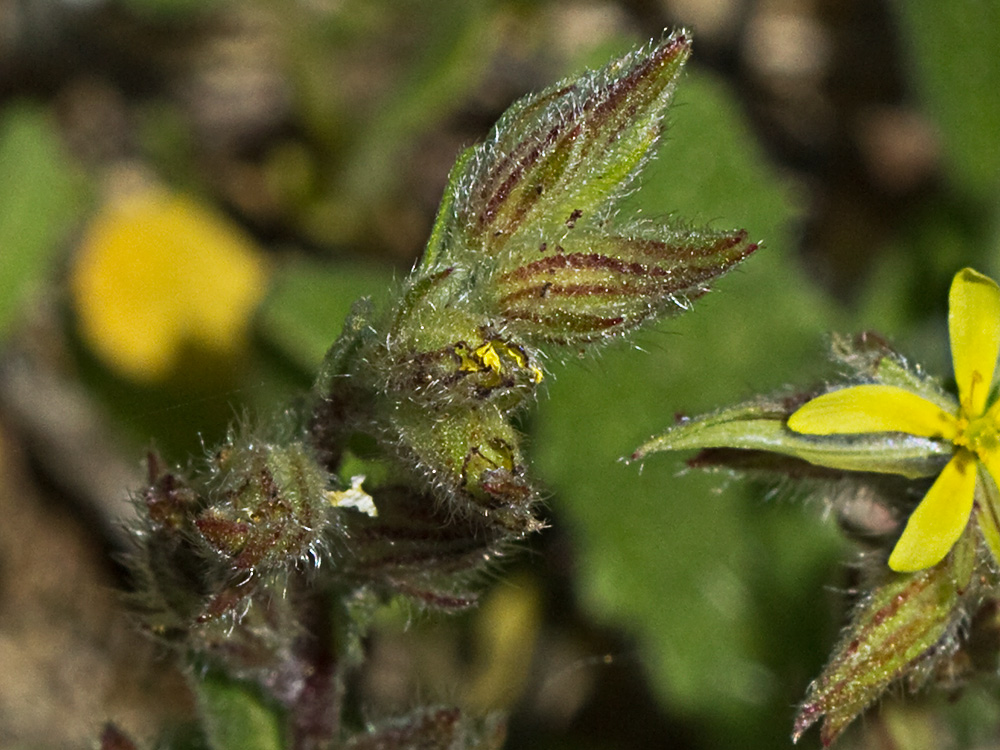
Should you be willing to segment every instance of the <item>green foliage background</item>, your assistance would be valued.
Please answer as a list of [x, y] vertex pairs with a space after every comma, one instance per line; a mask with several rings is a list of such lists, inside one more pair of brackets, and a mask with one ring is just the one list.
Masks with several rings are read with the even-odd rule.
[[[665, 145], [627, 207], [651, 218], [724, 227], [745, 226], [764, 246], [690, 311], [592, 359], [568, 354], [548, 383], [548, 398], [525, 420], [537, 477], [550, 489], [553, 532], [571, 548], [573, 617], [579, 632], [613, 632], [611, 660], [638, 684], [648, 683], [657, 703], [649, 720], [677, 732], [671, 748], [788, 747], [792, 713], [838, 632], [849, 555], [818, 504], [792, 502], [790, 494], [683, 471], [682, 463], [659, 455], [640, 468], [618, 461], [681, 412], [696, 413], [761, 392], [813, 383], [824, 376], [826, 332], [878, 329], [932, 372], [948, 372], [943, 293], [953, 272], [965, 264], [999, 275], [1000, 69], [993, 60], [1000, 37], [1000, 4], [971, 0], [947, 4], [923, 0], [890, 5], [917, 103], [940, 136], [945, 164], [941, 179], [880, 243], [848, 298], [835, 299], [822, 285], [799, 245], [801, 224], [810, 209], [809, 186], [771, 161], [740, 105], [731, 82], [694, 64], [681, 83]], [[61, 291], [79, 232], [93, 204], [99, 170], [69, 153], [52, 103], [43, 93], [7, 94], [0, 127], [0, 358], [20, 356], [44, 300], [56, 299], [56, 326], [47, 328], [74, 360], [59, 376], [81, 382], [117, 427], [122, 454], [138, 456], [151, 437], [180, 459], [218, 436], [234, 409], [271, 410], [305, 385], [357, 296], [384, 297], [415, 255], [423, 217], [398, 204], [403, 164], [478, 95], [511, 17], [537, 25], [533, 42], [556, 78], [642, 42], [642, 34], [611, 33], [561, 56], [550, 52], [544, 3], [409, 1], [404, 4], [350, 2], [320, 24], [295, 11], [278, 24], [299, 135], [271, 144], [254, 164], [277, 197], [281, 229], [269, 232], [222, 197], [222, 203], [257, 234], [277, 263], [274, 285], [254, 324], [254, 350], [242, 369], [204, 387], [190, 380], [140, 387], [122, 380], [95, 360], [77, 337]], [[163, 94], [138, 103], [140, 154], [160, 175], [211, 202], [219, 199], [206, 161], [193, 149], [176, 102]], [[995, 686], [948, 707], [934, 697], [899, 711], [933, 706], [952, 723], [928, 723], [932, 737], [952, 736], [961, 748], [997, 736]], [[229, 5], [171, 0], [132, 0], [115, 7], [177, 35]], [[616, 747], [615, 716], [589, 717], [606, 728], [590, 735], [519, 726], [524, 707], [514, 712], [511, 747]], [[374, 103], [332, 83], [338, 72], [366, 67], [379, 85]], [[535, 541], [535, 551], [517, 562], [547, 592], [543, 560], [553, 546]], [[440, 185], [449, 164], [440, 162], [427, 171]], [[461, 640], [474, 615], [446, 632]], [[902, 748], [928, 747], [896, 730]], [[412, 25], [394, 54], [385, 54], [405, 25]], [[422, 622], [410, 635], [419, 640], [432, 625]], [[253, 707], [254, 719], [270, 727], [263, 709]], [[450, 130], [435, 145], [447, 144], [461, 140]], [[869, 746], [860, 732], [844, 744]], [[493, 586], [505, 586], [502, 568]], [[387, 616], [387, 631], [401, 620]]]

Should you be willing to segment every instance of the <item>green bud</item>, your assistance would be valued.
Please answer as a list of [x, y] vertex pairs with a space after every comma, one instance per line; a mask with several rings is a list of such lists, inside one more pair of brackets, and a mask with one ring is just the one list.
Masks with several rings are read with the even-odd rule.
[[912, 574], [897, 574], [867, 595], [854, 610], [851, 623], [823, 673], [811, 686], [795, 721], [793, 738], [796, 742], [812, 724], [824, 717], [820, 740], [828, 747], [854, 718], [883, 693], [890, 684], [920, 668], [922, 660], [935, 660], [946, 657], [958, 647], [955, 637], [964, 613], [959, 603], [971, 583], [976, 553], [972, 527], [941, 564]]
[[320, 467], [311, 452], [302, 443], [294, 442], [280, 445], [232, 435], [215, 458], [216, 480], [209, 493], [210, 503], [197, 517], [194, 524], [205, 540], [238, 570], [285, 568], [317, 557], [326, 523], [326, 493], [331, 479]]
[[756, 249], [745, 232], [677, 231], [659, 225], [620, 229], [608, 225], [616, 200], [650, 157], [663, 131], [665, 114], [682, 68], [690, 53], [690, 39], [678, 32], [650, 49], [633, 52], [601, 69], [560, 83], [513, 106], [497, 125], [489, 141], [467, 151], [454, 167], [425, 256], [411, 281], [392, 330], [403, 332], [395, 359], [404, 359], [408, 351], [433, 352], [475, 338], [474, 331], [485, 329], [502, 333], [499, 338], [518, 348], [531, 360], [524, 344], [575, 344], [623, 333], [660, 314], [678, 311], [706, 290], [709, 283]]
[[501, 410], [489, 404], [476, 408], [455, 408], [437, 412], [431, 420], [416, 406], [403, 403], [397, 409], [396, 418], [399, 431], [405, 445], [425, 474], [434, 484], [439, 494], [450, 498], [454, 507], [471, 509], [519, 535], [540, 528], [529, 509], [535, 494], [524, 477], [524, 464], [519, 447], [519, 436]]

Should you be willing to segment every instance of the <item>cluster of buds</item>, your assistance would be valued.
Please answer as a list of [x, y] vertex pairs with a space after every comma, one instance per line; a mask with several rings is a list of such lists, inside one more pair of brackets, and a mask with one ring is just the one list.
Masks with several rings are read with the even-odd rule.
[[[511, 543], [541, 526], [514, 418], [535, 398], [551, 355], [625, 335], [646, 321], [682, 310], [714, 280], [757, 248], [744, 231], [696, 231], [646, 224], [614, 224], [615, 201], [652, 155], [664, 128], [664, 116], [690, 49], [689, 37], [679, 32], [610, 64], [517, 102], [500, 121], [487, 141], [464, 152], [452, 172], [425, 254], [386, 311], [360, 301], [322, 364], [310, 401], [300, 414], [284, 414], [280, 430], [239, 426], [199, 470], [178, 471], [151, 454], [135, 563], [138, 605], [152, 631], [182, 644], [208, 666], [254, 682], [287, 712], [291, 747], [318, 747], [343, 733], [337, 716], [365, 617], [357, 612], [389, 595], [399, 595], [436, 610], [458, 610], [473, 603], [476, 575]], [[405, 737], [464, 736], [469, 723], [446, 712], [417, 714], [406, 723], [357, 737], [349, 747], [398, 747]], [[449, 740], [447, 746], [498, 746], [496, 725], [487, 739]]]
[[[958, 398], [893, 351], [882, 338], [872, 334], [836, 342], [835, 355], [852, 374], [850, 382], [784, 398], [758, 399], [694, 419], [685, 419], [639, 448], [633, 457], [640, 460], [653, 452], [698, 449], [691, 466], [784, 477], [818, 486], [842, 519], [844, 527], [877, 549], [866, 554], [869, 565], [848, 627], [821, 676], [810, 687], [794, 724], [794, 740], [822, 717], [821, 740], [827, 746], [894, 682], [914, 690], [934, 680], [949, 685], [979, 669], [995, 674], [998, 652], [995, 615], [1000, 599], [1000, 399], [994, 386], [1000, 345], [1000, 286], [968, 267], [954, 276], [949, 299], [949, 327]], [[887, 530], [865, 523], [872, 515], [898, 520]], [[878, 513], [857, 513], [857, 499]]]
[[[379, 465], [367, 473], [383, 476], [382, 487], [370, 488], [380, 515], [400, 517], [399, 504], [425, 506], [420, 517], [437, 515], [482, 541], [483, 558], [493, 557], [504, 543], [537, 529], [536, 491], [529, 482], [514, 417], [537, 395], [549, 358], [570, 347], [585, 347], [628, 333], [646, 321], [681, 309], [713, 280], [756, 249], [744, 231], [682, 231], [660, 226], [612, 224], [615, 201], [648, 160], [664, 128], [664, 116], [691, 45], [684, 34], [674, 34], [658, 44], [518, 102], [502, 118], [486, 142], [468, 149], [455, 165], [423, 259], [403, 285], [395, 305], [380, 315], [359, 308], [328, 357], [315, 389], [319, 400], [311, 423], [314, 442], [335, 474], [345, 450]], [[459, 561], [441, 557], [442, 540], [430, 539], [423, 550], [407, 529], [363, 520], [366, 535], [380, 527], [406, 551], [405, 560], [422, 559], [424, 571], [435, 565], [461, 568]]]

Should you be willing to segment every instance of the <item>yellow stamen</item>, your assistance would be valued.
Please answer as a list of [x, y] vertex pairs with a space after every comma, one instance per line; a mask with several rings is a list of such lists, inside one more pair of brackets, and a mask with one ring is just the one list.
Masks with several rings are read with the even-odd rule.
[[494, 373], [498, 378], [504, 374], [504, 364], [501, 356], [509, 358], [518, 369], [526, 370], [530, 372], [533, 382], [540, 383], [544, 376], [542, 370], [536, 366], [530, 364], [527, 356], [523, 349], [497, 339], [488, 341], [471, 351], [464, 345], [455, 347], [455, 352], [460, 358], [459, 370], [463, 372], [476, 372], [488, 370]]
[[475, 350], [475, 354], [487, 369], [491, 370], [498, 375], [501, 373], [502, 365], [495, 347], [500, 346], [508, 351], [504, 353], [509, 353], [510, 348], [501, 342], [495, 341], [491, 341], [484, 344]]

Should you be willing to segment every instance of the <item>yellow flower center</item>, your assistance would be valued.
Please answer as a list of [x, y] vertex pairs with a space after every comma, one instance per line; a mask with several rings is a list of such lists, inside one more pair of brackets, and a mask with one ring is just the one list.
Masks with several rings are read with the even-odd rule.
[[970, 420], [964, 415], [960, 416], [958, 423], [958, 433], [953, 442], [958, 446], [973, 451], [980, 459], [984, 459], [988, 454], [996, 454], [1000, 448], [1000, 430], [993, 416], [988, 413], [977, 418]]
[[973, 452], [981, 460], [1000, 451], [1000, 428], [992, 409], [977, 415], [970, 414], [974, 392], [983, 386], [985, 380], [978, 370], [972, 373], [971, 384], [967, 395], [960, 408], [956, 425], [957, 433], [953, 440], [955, 445]]

